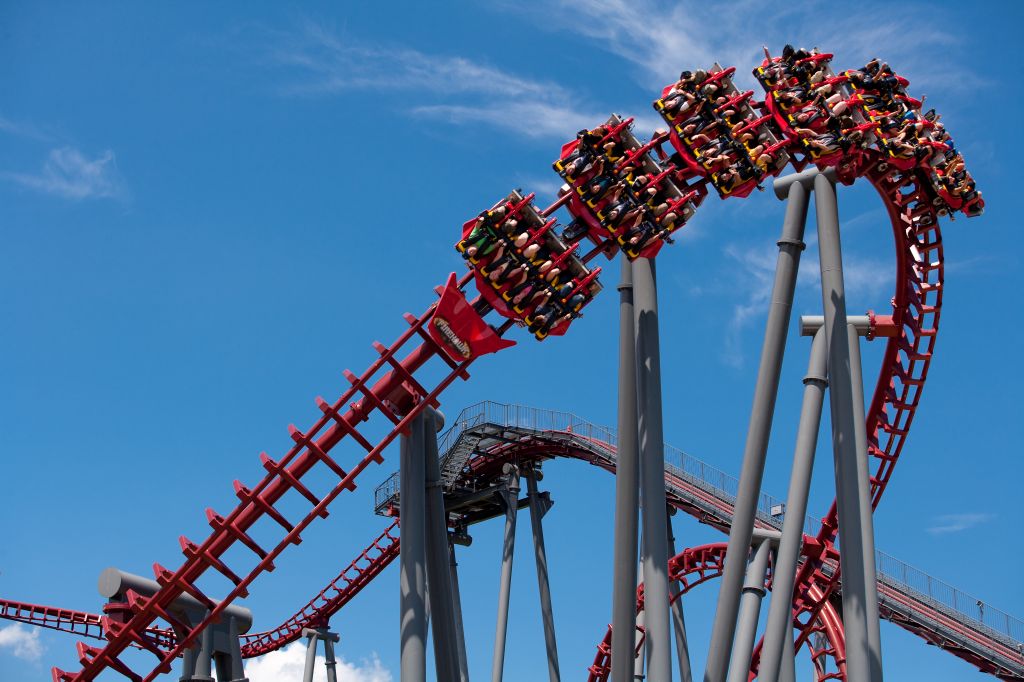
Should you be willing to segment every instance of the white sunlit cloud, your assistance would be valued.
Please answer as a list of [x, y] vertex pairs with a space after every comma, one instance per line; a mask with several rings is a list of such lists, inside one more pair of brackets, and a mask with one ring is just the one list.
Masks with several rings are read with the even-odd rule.
[[[293, 643], [282, 649], [248, 661], [245, 667], [246, 676], [250, 682], [280, 682], [284, 680], [301, 680], [304, 671], [306, 654], [306, 645], [304, 641]], [[381, 663], [375, 653], [370, 658], [362, 660], [360, 664], [353, 663], [337, 656], [336, 674], [338, 682], [392, 682], [392, 675]], [[325, 656], [317, 656], [313, 676], [314, 682], [326, 682]]]
[[39, 173], [26, 173], [8, 172], [3, 175], [7, 180], [32, 190], [64, 198], [78, 200], [90, 198], [115, 198], [124, 196], [123, 187], [117, 170], [115, 157], [112, 151], [108, 150], [93, 158], [89, 158], [76, 148], [66, 146], [51, 150]]
[[[741, 347], [744, 332], [750, 323], [766, 314], [773, 286], [778, 255], [777, 251], [731, 244], [725, 247], [724, 253], [732, 263], [729, 271], [739, 271], [738, 290], [745, 292], [741, 300], [733, 305], [731, 317], [727, 326], [722, 358], [725, 363], [736, 368], [742, 366], [744, 355]], [[875, 297], [893, 288], [894, 276], [891, 266], [880, 260], [865, 259], [854, 254], [844, 254], [843, 272], [845, 288], [848, 294], [853, 293], [864, 296]], [[810, 238], [808, 248], [801, 256], [801, 263], [812, 263], [798, 271], [797, 286], [808, 289], [820, 289], [820, 272], [813, 265], [817, 258], [815, 245]]]
[[597, 46], [638, 66], [638, 78], [646, 87], [662, 86], [676, 77], [681, 70], [710, 66], [714, 62], [737, 67], [736, 81], [743, 87], [756, 87], [750, 70], [763, 59], [762, 43], [777, 54], [785, 43], [818, 48], [835, 54], [838, 68], [855, 68], [877, 55], [883, 58], [919, 88], [941, 85], [944, 90], [977, 87], [979, 77], [957, 61], [955, 48], [961, 41], [951, 29], [942, 9], [932, 4], [885, 6], [886, 20], [880, 23], [873, 11], [851, 12], [847, 7], [822, 3], [799, 7], [774, 6], [767, 13], [762, 2], [734, 0], [724, 12], [722, 4], [652, 0], [608, 0], [601, 2], [581, 2], [577, 0], [531, 1], [504, 4], [505, 9], [521, 12], [525, 6], [536, 17], [538, 27], [571, 32], [592, 40]]
[[[567, 139], [578, 130], [606, 119], [608, 113], [584, 104], [581, 95], [551, 81], [526, 77], [462, 56], [439, 55], [391, 45], [366, 43], [345, 37], [323, 25], [307, 20], [296, 31], [274, 34], [271, 61], [290, 72], [288, 85], [281, 89], [284, 95], [324, 95], [356, 90], [411, 93], [405, 111], [412, 116], [427, 117], [455, 124], [482, 124], [510, 130], [529, 137]], [[638, 129], [655, 128], [655, 116], [648, 116], [637, 123]]]
[[41, 658], [44, 650], [39, 635], [39, 630], [16, 623], [0, 629], [0, 652], [8, 652], [15, 657], [32, 662], [38, 662]]
[[933, 535], [943, 535], [967, 530], [976, 527], [993, 519], [995, 515], [987, 513], [959, 513], [955, 514], [940, 515], [933, 518], [933, 524], [925, 530]]

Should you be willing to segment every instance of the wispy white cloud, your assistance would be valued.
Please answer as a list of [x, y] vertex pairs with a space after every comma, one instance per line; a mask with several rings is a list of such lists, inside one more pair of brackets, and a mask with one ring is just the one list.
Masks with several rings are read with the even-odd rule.
[[0, 132], [21, 137], [25, 137], [40, 140], [46, 140], [51, 138], [40, 130], [35, 126], [28, 123], [15, 121], [6, 117], [0, 116]]
[[956, 513], [958, 514], [940, 515], [933, 518], [933, 525], [926, 529], [930, 534], [937, 535], [947, 534], [966, 530], [982, 524], [995, 518], [994, 514], [986, 513]]
[[39, 637], [39, 630], [31, 628], [16, 623], [0, 629], [0, 651], [8, 651], [14, 656], [30, 662], [37, 662], [41, 659], [44, 649]]
[[[730, 278], [729, 293], [737, 290], [744, 292], [740, 300], [734, 304], [727, 326], [722, 358], [726, 364], [737, 368], [743, 365], [744, 354], [741, 346], [745, 330], [755, 320], [766, 314], [773, 286], [778, 252], [751, 245], [740, 246], [734, 243], [726, 246], [724, 252], [730, 262], [726, 265], [734, 275], [738, 273], [738, 277]], [[857, 254], [846, 253], [843, 264], [844, 285], [848, 299], [851, 294], [863, 298], [874, 298], [893, 287], [894, 271], [882, 261], [862, 257]], [[808, 247], [800, 259], [808, 265], [798, 271], [797, 286], [804, 289], [818, 289], [820, 285], [820, 271], [814, 266], [817, 260], [816, 243], [811, 234], [807, 236]]]
[[[302, 678], [305, 664], [306, 646], [301, 640], [282, 649], [248, 661], [245, 667], [246, 677], [252, 682], [278, 682], [282, 680], [298, 680]], [[336, 672], [338, 682], [392, 682], [392, 675], [381, 663], [377, 655], [373, 654], [369, 659], [365, 659], [359, 664], [349, 662], [339, 657], [337, 661]], [[326, 682], [325, 658], [317, 655], [313, 678], [314, 682]]]
[[[941, 84], [944, 89], [975, 87], [978, 78], [956, 59], [954, 47], [960, 42], [941, 9], [933, 4], [917, 6], [885, 5], [886, 21], [879, 22], [874, 11], [851, 11], [844, 6], [818, 2], [798, 7], [774, 6], [771, 12], [764, 12], [764, 3], [753, 0], [733, 0], [725, 12], [720, 4], [658, 0], [560, 0], [525, 2], [525, 6], [537, 16], [539, 26], [572, 32], [592, 40], [598, 46], [636, 65], [641, 84], [651, 87], [667, 84], [682, 70], [708, 66], [716, 61], [737, 67], [737, 82], [746, 87], [755, 87], [750, 71], [762, 59], [761, 45], [765, 43], [777, 53], [785, 43], [815, 46], [835, 54], [838, 68], [854, 68], [877, 55], [889, 61], [897, 71], [909, 77], [917, 88]], [[515, 11], [522, 11], [523, 2], [516, 2]]]
[[117, 169], [114, 153], [108, 149], [96, 157], [90, 159], [77, 149], [65, 146], [51, 150], [39, 173], [29, 173], [7, 172], [2, 174], [3, 178], [27, 188], [44, 193], [75, 200], [90, 198], [118, 198], [124, 196], [124, 188]]
[[348, 38], [321, 24], [307, 19], [295, 31], [271, 33], [270, 61], [287, 72], [287, 83], [279, 89], [283, 95], [321, 95], [363, 90], [387, 92], [409, 115], [436, 119], [458, 125], [482, 124], [510, 130], [529, 137], [567, 139], [577, 130], [604, 120], [608, 114], [586, 105], [581, 95], [549, 80], [528, 78], [491, 65], [459, 56], [432, 54], [392, 45], [371, 44]]

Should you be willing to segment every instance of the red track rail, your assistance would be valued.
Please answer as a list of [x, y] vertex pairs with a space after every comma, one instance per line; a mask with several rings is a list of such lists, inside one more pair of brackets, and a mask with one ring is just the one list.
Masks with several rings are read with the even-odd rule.
[[[669, 596], [673, 603], [696, 586], [720, 577], [723, 571], [727, 545], [723, 543], [714, 543], [684, 550], [669, 560], [669, 581], [679, 581], [680, 589]], [[825, 635], [829, 642], [835, 641], [839, 643], [824, 649], [815, 649], [810, 642], [806, 644], [811, 651], [812, 659], [824, 666], [824, 657], [832, 658], [834, 666], [841, 672], [827, 675], [820, 679], [843, 679], [845, 675], [845, 651], [843, 647], [842, 626], [841, 620], [831, 604], [827, 604], [821, 611], [818, 622], [814, 624], [814, 630]], [[610, 674], [612, 630], [609, 626], [596, 654], [593, 664], [588, 669], [588, 682], [606, 682]], [[642, 612], [644, 601], [643, 586], [638, 587], [637, 613]], [[638, 652], [644, 635], [642, 628], [638, 628], [642, 635], [637, 647]], [[770, 588], [770, 576], [765, 585]]]
[[244, 635], [240, 638], [242, 645], [242, 655], [246, 658], [257, 656], [273, 651], [299, 638], [304, 628], [326, 626], [328, 620], [393, 561], [399, 554], [398, 520], [396, 519], [372, 543], [317, 595], [294, 615], [276, 628], [269, 631]]
[[[184, 563], [174, 572], [156, 564], [153, 571], [162, 587], [152, 598], [129, 594], [132, 613], [125, 623], [108, 623], [106, 634], [109, 640], [103, 649], [79, 645], [82, 668], [77, 674], [54, 669], [54, 681], [87, 682], [110, 666], [130, 679], [148, 681], [170, 670], [170, 661], [194, 643], [196, 636], [238, 597], [247, 595], [249, 586], [262, 573], [273, 569], [273, 560], [291, 544], [298, 544], [302, 531], [318, 517], [327, 517], [327, 506], [345, 490], [355, 487], [355, 478], [373, 462], [382, 462], [381, 453], [426, 405], [436, 405], [439, 394], [457, 378], [468, 379], [466, 369], [472, 360], [456, 363], [434, 342], [425, 328], [434, 307], [419, 317], [406, 316], [409, 327], [392, 346], [373, 345], [381, 356], [359, 377], [345, 371], [351, 387], [333, 404], [317, 399], [323, 415], [306, 433], [290, 428], [295, 445], [277, 462], [264, 454], [260, 459], [268, 474], [251, 489], [236, 481], [235, 490], [240, 502], [226, 517], [207, 510], [212, 532], [200, 545], [183, 539]], [[897, 289], [892, 303], [900, 335], [889, 340], [876, 390], [867, 417], [870, 453], [878, 468], [872, 478], [872, 501], [876, 506], [891, 476], [918, 403], [935, 342], [943, 281], [942, 246], [935, 211], [919, 176], [913, 171], [903, 174], [889, 167], [883, 172], [880, 155], [863, 171], [885, 201], [896, 237]], [[131, 671], [117, 658], [127, 647], [150, 645], [146, 633], [174, 599], [187, 592], [211, 608], [206, 620], [186, 633], [167, 653], [151, 648], [160, 660], [145, 677]], [[827, 576], [808, 560], [798, 577], [794, 615], [807, 623], [799, 643], [805, 644], [838, 582], [838, 572]], [[285, 519], [274, 506], [290, 490], [306, 497], [313, 508], [295, 524]], [[319, 464], [336, 474], [338, 481], [324, 497], [314, 495], [300, 480]], [[217, 605], [196, 584], [211, 567], [235, 586]], [[413, 376], [434, 355], [448, 364], [450, 371], [433, 389], [427, 390]], [[327, 453], [347, 436], [365, 450], [365, 455], [346, 471]], [[270, 550], [259, 546], [247, 531], [260, 521], [278, 525], [281, 538]], [[817, 536], [825, 558], [833, 554], [837, 523], [834, 505]], [[220, 559], [229, 548], [240, 544], [254, 553], [255, 566], [230, 568]], [[392, 422], [386, 437], [373, 444], [356, 427], [374, 416]], [[423, 341], [400, 360], [399, 353], [416, 337]], [[460, 289], [470, 280], [469, 274], [460, 281]]]
[[[206, 514], [213, 531], [200, 545], [181, 539], [186, 560], [175, 572], [155, 564], [154, 573], [162, 588], [152, 597], [128, 594], [132, 614], [123, 624], [107, 620], [105, 631], [109, 641], [102, 649], [80, 643], [78, 647], [82, 669], [74, 674], [54, 668], [54, 682], [87, 682], [109, 667], [132, 680], [149, 680], [169, 671], [172, 660], [193, 644], [198, 633], [217, 619], [227, 605], [248, 594], [248, 588], [259, 575], [274, 568], [274, 561], [290, 544], [299, 544], [301, 532], [317, 518], [326, 518], [328, 505], [344, 491], [354, 489], [356, 477], [372, 463], [382, 463], [382, 452], [427, 405], [438, 405], [437, 396], [457, 378], [468, 379], [467, 368], [472, 359], [457, 363], [451, 360], [424, 328], [433, 313], [433, 305], [419, 317], [405, 316], [410, 327], [389, 347], [374, 343], [380, 357], [360, 376], [344, 372], [351, 385], [333, 404], [317, 398], [317, 404], [323, 414], [305, 434], [292, 426], [289, 430], [295, 444], [278, 462], [261, 453], [261, 462], [268, 473], [252, 489], [235, 480], [234, 489], [241, 502], [225, 517], [209, 509]], [[167, 618], [167, 607], [185, 592], [206, 604], [210, 610], [204, 621], [188, 631], [167, 652], [150, 646], [145, 633], [158, 618]], [[159, 659], [146, 676], [131, 671], [118, 657], [128, 646], [143, 645]], [[196, 584], [211, 567], [234, 584], [234, 588], [217, 605]], [[300, 480], [320, 463], [335, 474], [338, 481], [323, 498], [314, 495]], [[313, 508], [295, 524], [284, 517], [274, 506], [290, 490], [307, 498]], [[448, 364], [450, 372], [432, 389], [425, 389], [412, 375], [435, 355]], [[346, 471], [327, 453], [347, 436], [365, 450], [364, 456]], [[264, 549], [248, 534], [249, 529], [262, 519], [278, 525], [283, 535], [271, 549]], [[253, 567], [231, 569], [219, 558], [236, 543], [248, 548], [258, 560]], [[391, 422], [390, 431], [376, 443], [371, 443], [357, 428], [375, 415]], [[399, 353], [414, 340], [423, 340], [400, 360]], [[460, 289], [471, 279], [468, 275], [459, 283]], [[381, 370], [387, 372], [374, 382]]]
[[[39, 605], [0, 599], [0, 618], [22, 623], [100, 640], [106, 640], [108, 616], [58, 607]], [[169, 650], [174, 643], [175, 637], [173, 630], [153, 627], [146, 630], [148, 642], [162, 649]], [[139, 644], [132, 644], [136, 648], [145, 648]]]

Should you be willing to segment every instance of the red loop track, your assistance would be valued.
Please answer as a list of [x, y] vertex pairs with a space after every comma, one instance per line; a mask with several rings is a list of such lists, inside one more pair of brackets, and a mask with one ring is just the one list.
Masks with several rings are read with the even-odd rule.
[[[129, 594], [130, 613], [120, 622], [104, 619], [104, 647], [79, 646], [81, 669], [77, 672], [53, 671], [56, 682], [88, 682], [110, 667], [132, 680], [150, 680], [168, 671], [174, 658], [193, 645], [199, 632], [214, 620], [260, 576], [289, 545], [300, 543], [302, 531], [318, 518], [326, 518], [331, 501], [355, 486], [356, 478], [372, 463], [381, 463], [383, 451], [427, 405], [437, 406], [440, 393], [457, 379], [468, 379], [467, 368], [480, 353], [464, 351], [450, 326], [436, 324], [452, 345], [467, 354], [456, 360], [429, 323], [436, 322], [437, 303], [418, 317], [405, 315], [409, 328], [391, 345], [373, 344], [380, 357], [360, 376], [344, 372], [351, 386], [333, 403], [317, 399], [322, 416], [305, 432], [289, 427], [294, 444], [278, 461], [261, 454], [265, 476], [251, 488], [235, 480], [234, 489], [240, 503], [225, 515], [206, 510], [212, 533], [199, 544], [182, 538], [185, 561], [174, 571], [155, 564], [154, 572], [161, 589], [151, 597]], [[936, 338], [943, 281], [943, 261], [938, 216], [925, 172], [915, 167], [899, 171], [884, 154], [866, 148], [813, 160], [821, 166], [837, 166], [841, 180], [850, 183], [859, 175], [867, 178], [878, 191], [889, 214], [895, 236], [896, 276], [893, 316], [900, 334], [889, 339], [867, 418], [870, 454], [876, 466], [872, 481], [872, 502], [878, 504], [901, 452], [923, 389]], [[292, 619], [273, 631], [247, 637], [246, 654], [264, 653], [295, 639], [303, 624], [339, 609], [357, 590], [374, 578], [397, 553], [397, 542], [388, 529], [351, 567], [352, 577], [339, 576], [346, 585], [330, 584]], [[835, 557], [836, 514], [834, 506], [810, 546], [819, 549], [801, 568], [795, 596], [794, 617], [802, 626], [799, 644], [806, 645], [811, 634], [823, 628], [830, 634], [833, 649], [841, 652], [829, 600], [839, 581], [838, 571], [821, 571], [822, 562]], [[162, 650], [150, 640], [156, 620], [166, 618], [168, 605], [185, 593], [209, 606], [207, 618]], [[118, 657], [129, 646], [143, 646], [158, 659], [145, 676], [129, 670]], [[300, 520], [287, 520], [274, 505], [291, 490], [307, 499], [311, 508]], [[211, 568], [234, 586], [217, 605], [199, 586]], [[315, 495], [301, 480], [314, 468], [330, 470], [337, 481], [325, 495]], [[346, 437], [363, 450], [361, 457], [345, 469], [328, 453]], [[417, 371], [435, 356], [448, 366], [444, 377], [429, 388], [416, 378]], [[508, 344], [498, 339], [514, 322], [506, 321], [498, 330], [477, 322], [476, 331], [493, 352]], [[257, 523], [275, 529], [276, 543], [263, 548], [249, 532]], [[222, 556], [235, 545], [248, 549], [250, 564], [228, 566]], [[684, 189], [706, 195], [712, 172], [696, 178], [690, 169]], [[362, 424], [371, 419], [387, 425], [387, 435], [375, 442], [363, 435]], [[805, 141], [783, 128], [780, 147], [799, 154]], [[473, 276], [470, 272], [457, 284], [460, 293]], [[479, 314], [488, 311], [478, 300], [472, 304]], [[80, 624], [91, 637], [95, 624]], [[722, 196], [742, 196], [717, 188]], [[765, 107], [744, 96], [750, 106]], [[563, 201], [540, 214], [545, 217]]]

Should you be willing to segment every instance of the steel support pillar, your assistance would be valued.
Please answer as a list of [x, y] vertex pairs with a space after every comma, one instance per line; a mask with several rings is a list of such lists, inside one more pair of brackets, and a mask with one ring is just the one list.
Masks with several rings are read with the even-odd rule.
[[803, 381], [805, 386], [796, 442], [781, 539], [773, 572], [773, 583], [760, 662], [759, 679], [763, 682], [777, 682], [780, 675], [780, 666], [784, 658], [792, 655], [792, 598], [803, 533], [814, 460], [816, 450], [825, 389], [827, 385], [827, 352], [824, 330], [820, 328], [813, 337], [807, 373]]
[[514, 556], [516, 526], [520, 486], [518, 467], [508, 463], [503, 466], [507, 484], [502, 494], [502, 499], [505, 510], [505, 523], [502, 558], [502, 566], [500, 583], [493, 658], [492, 663], [492, 682], [501, 682], [503, 674], [513, 562]]
[[304, 628], [301, 635], [308, 638], [306, 657], [303, 678], [303, 682], [313, 682], [318, 641], [324, 641], [325, 663], [327, 674], [327, 682], [337, 682], [336, 662], [334, 648], [334, 644], [339, 641], [339, 636], [328, 631], [326, 627], [320, 628]]
[[310, 633], [308, 637], [306, 654], [303, 675], [303, 682], [313, 682], [317, 649], [317, 638], [314, 631], [306, 629], [306, 632]]
[[704, 677], [705, 682], [721, 682], [725, 680], [735, 629], [741, 589], [744, 577], [746, 558], [751, 542], [777, 394], [780, 373], [791, 314], [793, 298], [801, 252], [804, 248], [803, 236], [808, 204], [808, 192], [804, 181], [794, 181], [788, 185], [786, 214], [779, 243], [779, 253], [769, 309], [736, 499]]
[[447, 515], [445, 510], [437, 443], [437, 432], [443, 427], [444, 417], [429, 406], [424, 411], [424, 439], [427, 543], [426, 547], [428, 596], [432, 621], [433, 643], [437, 679], [456, 681], [459, 675], [459, 665], [456, 620], [451, 578]]
[[728, 677], [728, 682], [747, 682], [762, 600], [765, 594], [765, 579], [771, 547], [771, 540], [765, 539], [759, 543], [747, 568], [741, 598], [736, 633], [731, 654]]
[[214, 678], [212, 675], [213, 665], [214, 641], [214, 627], [208, 626], [202, 632], [199, 637], [200, 645], [200, 649], [195, 658], [195, 667], [194, 674], [188, 678], [188, 682], [213, 682]]
[[461, 606], [461, 597], [458, 574], [455, 544], [449, 535], [449, 552], [450, 570], [452, 581], [452, 591], [456, 620], [456, 634], [457, 638], [460, 682], [468, 682], [468, 664], [465, 645], [464, 625]]
[[400, 600], [400, 682], [426, 682], [427, 603], [426, 586], [425, 458], [424, 453], [424, 417], [422, 413], [410, 423], [409, 435], [401, 437], [400, 472]]
[[[229, 617], [228, 622], [228, 643], [229, 651], [227, 655], [222, 655], [225, 665], [224, 667], [230, 672], [230, 676], [226, 678], [232, 682], [248, 682], [244, 672], [244, 666], [242, 661], [241, 648], [239, 637], [239, 624], [237, 618], [233, 617]], [[329, 679], [328, 682], [335, 682]]]
[[665, 482], [658, 313], [655, 263], [647, 258], [637, 258], [632, 265], [633, 281], [638, 404], [637, 408], [643, 531], [643, 550], [647, 671], [648, 679], [663, 682], [671, 682], [671, 633], [669, 613], [668, 558]]
[[[692, 682], [692, 673], [688, 647], [688, 640], [685, 623], [682, 595], [680, 594], [672, 603], [672, 617], [675, 636], [677, 659], [680, 678], [680, 682]], [[676, 554], [676, 545], [671, 518], [676, 510], [669, 505], [667, 519], [669, 555], [673, 558]], [[681, 589], [680, 581], [671, 581], [669, 592], [679, 594]]]
[[555, 632], [549, 582], [547, 561], [542, 524], [542, 518], [551, 506], [550, 498], [540, 494], [537, 487], [538, 471], [534, 466], [526, 472], [529, 505], [534, 547], [540, 602], [550, 682], [560, 682], [560, 676]]
[[865, 548], [874, 543], [864, 536], [872, 531], [870, 523], [865, 528], [863, 519], [870, 520], [871, 508], [869, 496], [861, 494], [858, 483], [861, 458], [858, 452], [858, 435], [864, 433], [863, 406], [859, 412], [862, 420], [856, 421], [854, 384], [863, 380], [852, 373], [842, 265], [838, 212], [835, 188], [827, 178], [818, 175], [814, 180], [826, 339], [828, 351], [828, 373], [841, 553], [843, 618], [847, 651], [847, 679], [851, 682], [879, 682], [882, 678], [880, 642], [872, 649], [867, 601], [876, 588], [867, 584], [866, 562], [874, 560], [874, 553], [864, 557]]
[[853, 423], [861, 426], [854, 431], [857, 448], [857, 494], [859, 522], [862, 530], [861, 536], [864, 583], [866, 588], [865, 601], [868, 643], [873, 661], [877, 661], [877, 672], [881, 680], [881, 641], [878, 602], [875, 538], [873, 523], [873, 508], [871, 500], [871, 493], [862, 367], [860, 349], [861, 329], [854, 324], [847, 324], [847, 330], [853, 395]]
[[635, 329], [631, 263], [623, 254], [620, 259], [622, 271], [619, 288], [620, 298], [620, 328], [618, 380], [618, 442], [616, 462], [616, 488], [613, 557], [611, 682], [631, 682], [634, 673], [637, 569], [638, 544], [639, 466], [637, 443], [637, 407]]
[[796, 682], [795, 671], [795, 658], [796, 652], [794, 644], [792, 629], [787, 633], [787, 640], [786, 649], [783, 654], [780, 667], [780, 672], [778, 676], [778, 682]]

